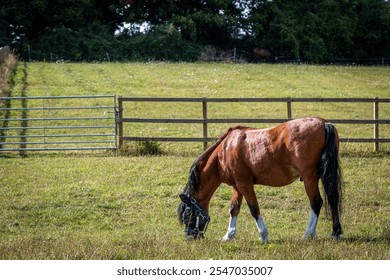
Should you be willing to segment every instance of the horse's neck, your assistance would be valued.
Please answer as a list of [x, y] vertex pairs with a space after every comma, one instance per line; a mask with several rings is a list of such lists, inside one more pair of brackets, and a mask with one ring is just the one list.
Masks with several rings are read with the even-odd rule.
[[215, 153], [209, 157], [206, 161], [200, 162], [198, 168], [200, 176], [199, 185], [198, 189], [196, 193], [196, 197], [201, 205], [208, 211], [209, 202], [214, 193], [221, 183], [221, 181], [218, 170], [218, 157]]

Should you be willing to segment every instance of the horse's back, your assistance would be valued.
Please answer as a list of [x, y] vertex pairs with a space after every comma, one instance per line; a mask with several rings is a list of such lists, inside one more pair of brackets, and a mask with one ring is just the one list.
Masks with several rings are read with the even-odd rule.
[[257, 129], [245, 127], [240, 127], [232, 128], [229, 134], [221, 144], [222, 146], [218, 154], [221, 175], [224, 182], [232, 185], [237, 183], [238, 180], [252, 180], [252, 183], [275, 186], [281, 186], [290, 184], [318, 162], [322, 149], [324, 141], [324, 120], [316, 118], [303, 118], [289, 121], [268, 129]]

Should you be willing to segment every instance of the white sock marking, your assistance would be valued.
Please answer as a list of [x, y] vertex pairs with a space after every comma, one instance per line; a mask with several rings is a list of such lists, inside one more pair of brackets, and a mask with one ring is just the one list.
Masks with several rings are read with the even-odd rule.
[[263, 219], [262, 218], [260, 214], [256, 222], [257, 227], [259, 234], [260, 239], [264, 242], [268, 242], [268, 230], [264, 223]]
[[227, 232], [223, 238], [224, 241], [228, 241], [234, 239], [236, 235], [236, 234], [237, 216], [231, 216], [230, 219], [228, 228]]
[[308, 224], [303, 237], [304, 239], [309, 238], [315, 238], [316, 236], [316, 228], [318, 220], [318, 218], [317, 216], [311, 208], [310, 213]]

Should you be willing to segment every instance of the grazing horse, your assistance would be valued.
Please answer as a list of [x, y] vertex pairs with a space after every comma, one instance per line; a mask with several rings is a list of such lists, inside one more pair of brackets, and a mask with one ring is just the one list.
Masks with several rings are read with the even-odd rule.
[[237, 218], [244, 196], [255, 221], [260, 239], [264, 242], [268, 242], [268, 230], [262, 218], [254, 188], [255, 184], [266, 185], [276, 187], [288, 185], [300, 177], [303, 182], [305, 190], [310, 202], [311, 207], [307, 226], [303, 238], [315, 238], [317, 222], [323, 202], [318, 185], [320, 178], [324, 187], [327, 201], [331, 211], [333, 226], [332, 238], [339, 239], [342, 232], [339, 216], [341, 209], [341, 175], [338, 155], [339, 139], [336, 128], [331, 124], [320, 118], [302, 118], [288, 121], [272, 128], [260, 129], [239, 126], [231, 128], [214, 144], [201, 154], [191, 166], [189, 178], [182, 194], [180, 194], [181, 202], [178, 208], [178, 217], [181, 224], [185, 223], [185, 239], [198, 239], [203, 237], [210, 219], [208, 214], [209, 202], [219, 185], [225, 183], [231, 186], [233, 191], [230, 210], [230, 220], [227, 232], [222, 240], [232, 240], [236, 235]]

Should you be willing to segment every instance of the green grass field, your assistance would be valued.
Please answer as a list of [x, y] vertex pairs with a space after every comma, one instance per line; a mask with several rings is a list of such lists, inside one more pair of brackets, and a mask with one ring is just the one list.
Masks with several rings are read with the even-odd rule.
[[[345, 233], [341, 242], [330, 239], [331, 222], [322, 211], [317, 229], [318, 239], [314, 241], [301, 241], [309, 214], [309, 205], [301, 181], [284, 188], [256, 187], [262, 214], [270, 232], [268, 244], [261, 244], [248, 208], [244, 206], [239, 217], [237, 240], [227, 243], [220, 241], [228, 226], [231, 188], [222, 184], [211, 201], [210, 210], [211, 221], [205, 240], [197, 242], [184, 242], [183, 229], [178, 226], [176, 212], [179, 201], [178, 196], [186, 183], [189, 167], [202, 150], [201, 144], [177, 144], [167, 143], [159, 145], [163, 152], [160, 156], [137, 156], [131, 143], [123, 152], [72, 152], [28, 153], [23, 158], [17, 153], [4, 153], [0, 155], [0, 259], [390, 259], [390, 214], [389, 144], [381, 144], [381, 152], [374, 154], [372, 144], [343, 144], [341, 154], [344, 179], [344, 209], [342, 220]], [[60, 64], [28, 63], [19, 66], [12, 95], [18, 96], [114, 94], [123, 96], [220, 97], [390, 97], [390, 69], [378, 67], [348, 67], [293, 65], [177, 64], [163, 63], [141, 64]], [[293, 107], [293, 117], [313, 114], [328, 118], [372, 118], [372, 105], [306, 105]], [[248, 118], [254, 116], [285, 117], [285, 108], [251, 104], [211, 108], [211, 114], [219, 117], [232, 116]], [[124, 108], [136, 116], [199, 116], [200, 108], [192, 109], [178, 103], [173, 113], [169, 106], [154, 107], [147, 104], [137, 104]], [[145, 135], [154, 132], [165, 136], [201, 133], [197, 126], [158, 126], [127, 126], [125, 132]], [[340, 135], [372, 137], [372, 126], [355, 127], [344, 125], [339, 127]], [[381, 118], [390, 119], [390, 105], [380, 107]], [[227, 126], [222, 125], [214, 127], [210, 136], [218, 136]], [[388, 126], [382, 125], [380, 133], [389, 137]]]

